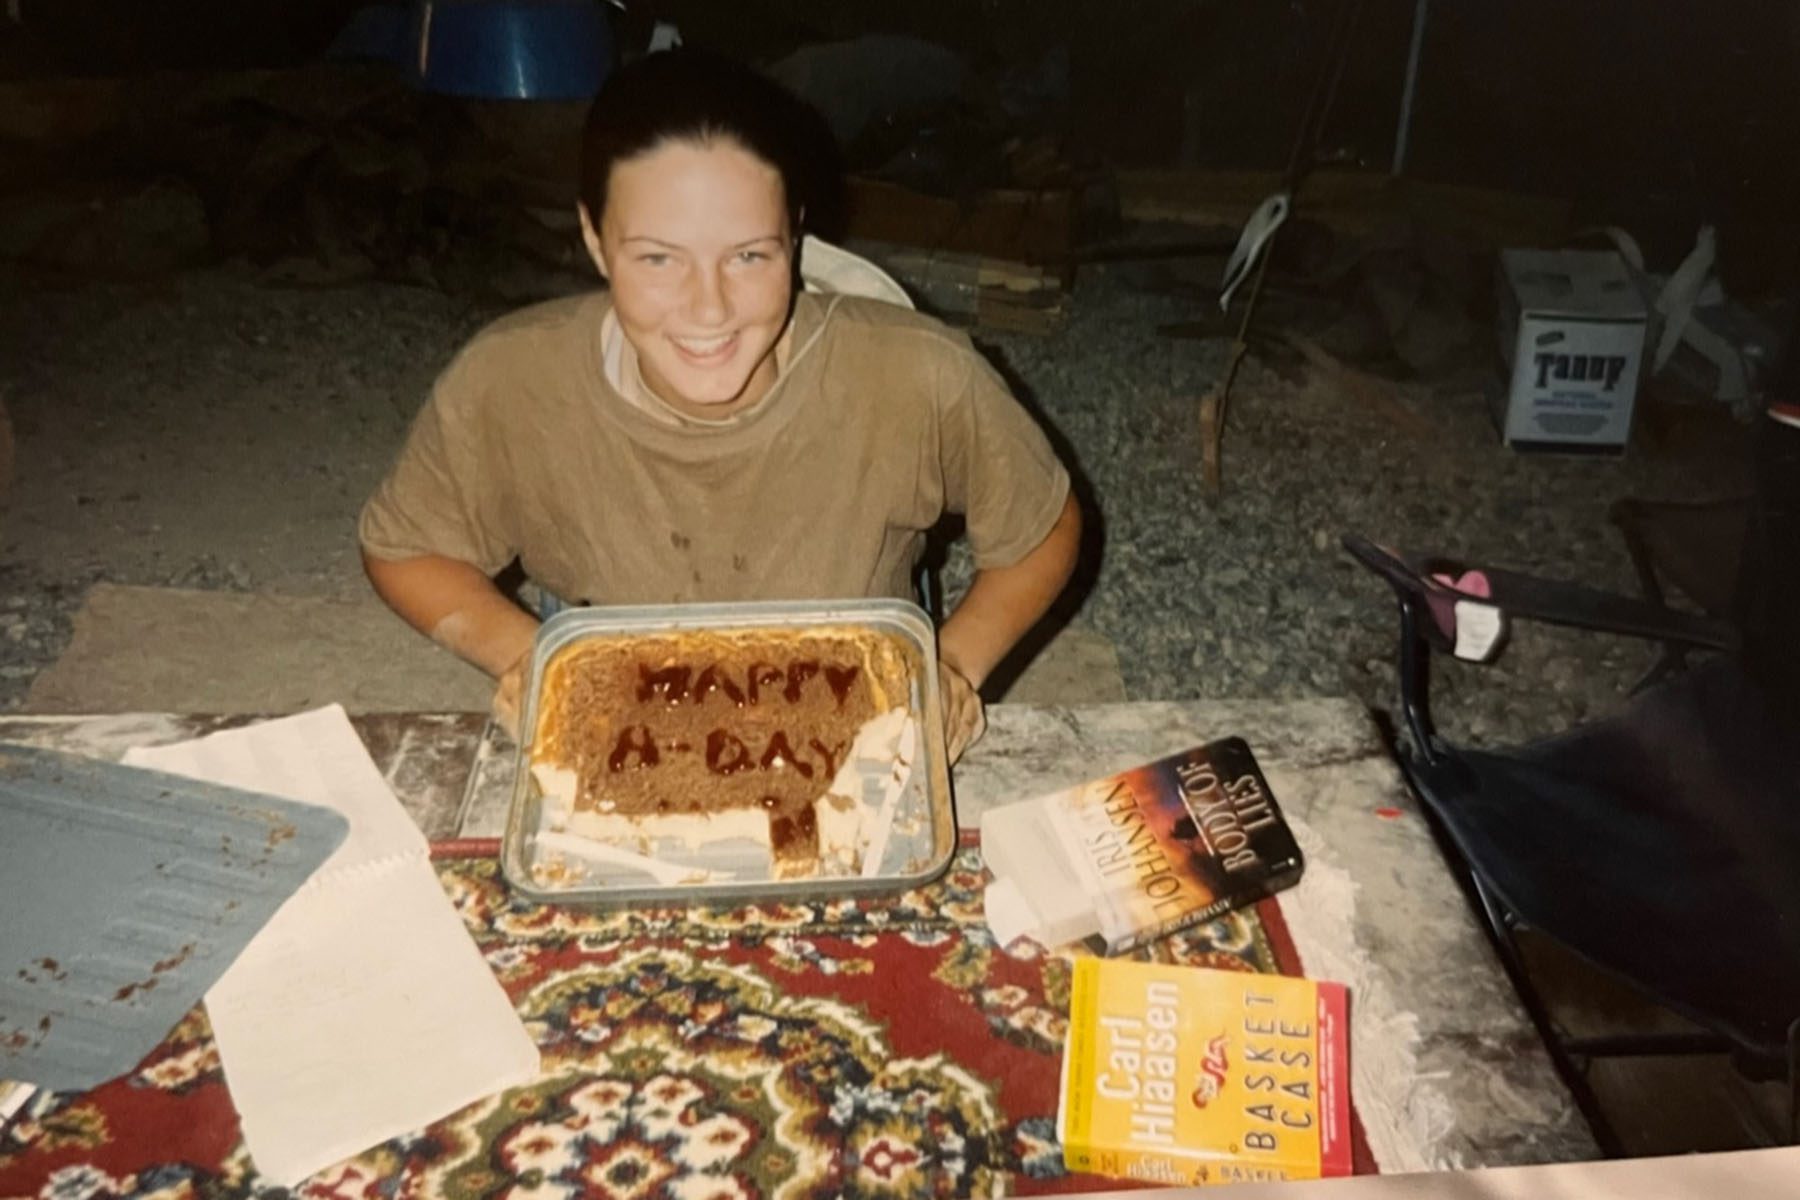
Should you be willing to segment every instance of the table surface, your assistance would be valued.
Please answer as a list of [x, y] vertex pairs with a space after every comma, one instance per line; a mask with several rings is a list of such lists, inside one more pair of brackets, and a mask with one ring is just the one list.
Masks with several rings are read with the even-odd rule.
[[[1315, 835], [1303, 887], [1332, 873], [1353, 883], [1344, 900], [1364, 992], [1390, 999], [1381, 1035], [1406, 1042], [1410, 1078], [1388, 1081], [1399, 1092], [1392, 1115], [1416, 1154], [1384, 1168], [1467, 1167], [1574, 1161], [1598, 1157], [1597, 1148], [1439, 852], [1424, 820], [1366, 711], [1350, 700], [1141, 702], [1074, 707], [990, 706], [988, 733], [955, 768], [954, 787], [959, 825], [973, 828], [986, 807], [1107, 774], [1218, 736], [1240, 735], [1252, 744], [1283, 810]], [[352, 716], [352, 721], [388, 781], [428, 838], [499, 837], [512, 784], [511, 745], [479, 714], [392, 713]], [[254, 721], [256, 716], [109, 715], [0, 717], [0, 739], [115, 759], [131, 746], [175, 741]]]

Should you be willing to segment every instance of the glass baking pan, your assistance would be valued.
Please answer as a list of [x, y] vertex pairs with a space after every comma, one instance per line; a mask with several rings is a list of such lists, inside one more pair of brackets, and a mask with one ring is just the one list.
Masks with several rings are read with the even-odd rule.
[[[502, 845], [502, 872], [516, 892], [538, 901], [607, 907], [658, 907], [743, 901], [799, 901], [900, 891], [928, 882], [945, 870], [955, 849], [956, 834], [940, 708], [935, 631], [923, 609], [896, 598], [576, 608], [560, 612], [539, 628], [524, 689], [517, 767]], [[849, 627], [899, 641], [908, 665], [905, 715], [895, 741], [899, 754], [855, 759], [862, 850], [854, 863], [822, 864], [821, 873], [797, 878], [777, 877], [769, 848], [742, 837], [722, 836], [698, 843], [673, 837], [632, 837], [630, 844], [573, 833], [568, 799], [546, 790], [532, 767], [546, 670], [558, 653], [592, 639], [650, 637], [686, 631], [812, 631]], [[910, 763], [910, 771], [896, 772], [896, 759]]]

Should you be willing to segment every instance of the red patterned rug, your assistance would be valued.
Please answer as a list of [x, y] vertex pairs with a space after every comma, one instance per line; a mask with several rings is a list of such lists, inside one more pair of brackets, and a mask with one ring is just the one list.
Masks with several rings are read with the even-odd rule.
[[[1069, 981], [1068, 961], [1051, 955], [1018, 959], [996, 950], [981, 919], [982, 868], [977, 850], [964, 846], [941, 881], [895, 898], [608, 915], [533, 904], [511, 894], [500, 877], [490, 842], [440, 847], [439, 877], [542, 1050], [543, 1077], [319, 1174], [295, 1191], [320, 1200], [472, 1200], [504, 1194], [511, 1200], [584, 1200], [588, 1197], [998, 1196], [1119, 1186], [1063, 1171], [1053, 1126]], [[203, 1013], [196, 1009], [135, 1072], [82, 1095], [39, 1095], [0, 1140], [0, 1198], [226, 1200], [270, 1194], [246, 1154]], [[1277, 910], [1270, 904], [1157, 944], [1157, 957], [1234, 969], [1290, 972], [1296, 961]]]

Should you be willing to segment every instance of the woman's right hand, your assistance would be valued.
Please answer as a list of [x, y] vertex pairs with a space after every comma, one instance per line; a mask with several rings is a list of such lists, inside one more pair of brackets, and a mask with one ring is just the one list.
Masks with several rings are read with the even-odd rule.
[[947, 661], [940, 659], [938, 673], [947, 757], [952, 765], [957, 762], [965, 751], [981, 737], [986, 729], [985, 709], [977, 689], [963, 673]]

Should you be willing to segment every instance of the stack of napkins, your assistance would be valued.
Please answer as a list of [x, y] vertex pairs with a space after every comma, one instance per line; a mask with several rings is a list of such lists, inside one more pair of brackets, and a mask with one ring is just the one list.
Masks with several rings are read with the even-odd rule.
[[129, 751], [126, 763], [334, 808], [350, 820], [348, 839], [277, 913], [204, 999], [248, 1149], [260, 1173], [275, 1185], [293, 1186], [313, 1173], [394, 1136], [416, 1130], [476, 1100], [536, 1078], [538, 1050], [438, 883], [424, 838], [380, 774], [339, 705], [187, 742]]

